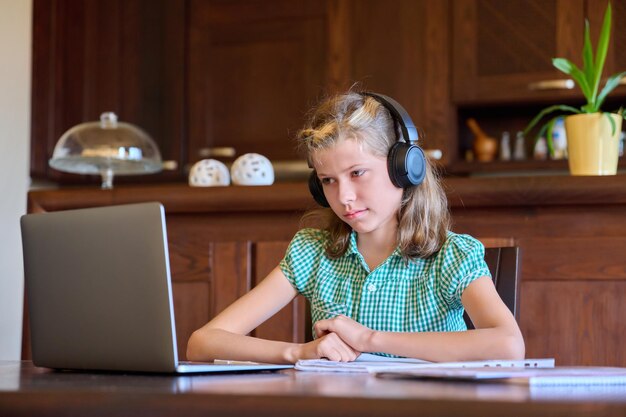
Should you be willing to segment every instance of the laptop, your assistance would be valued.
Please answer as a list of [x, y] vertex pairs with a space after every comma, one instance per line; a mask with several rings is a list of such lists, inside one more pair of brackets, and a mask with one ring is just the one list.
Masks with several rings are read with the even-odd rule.
[[177, 348], [164, 207], [159, 203], [142, 203], [23, 215], [21, 222], [26, 291], [30, 325], [33, 363], [37, 366], [60, 369], [172, 373], [248, 372], [291, 368], [293, 365], [265, 364], [226, 364], [179, 362]]

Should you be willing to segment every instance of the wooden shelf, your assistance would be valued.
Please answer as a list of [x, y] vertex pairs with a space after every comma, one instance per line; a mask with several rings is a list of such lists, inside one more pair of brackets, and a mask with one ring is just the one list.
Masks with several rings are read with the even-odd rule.
[[[468, 162], [462, 161], [451, 164], [443, 169], [445, 175], [493, 174], [530, 173], [541, 175], [553, 175], [562, 172], [568, 175], [569, 171], [568, 162], [565, 158], [564, 160], [535, 160], [513, 161], [473, 162]], [[626, 168], [626, 157], [620, 157], [618, 164], [618, 168]]]
[[459, 175], [481, 173], [495, 173], [523, 172], [534, 171], [532, 172], [545, 171], [545, 175], [552, 175], [556, 171], [562, 171], [566, 172], [568, 169], [568, 164], [567, 160], [525, 160], [521, 161], [510, 161], [476, 162], [469, 162], [461, 161], [450, 165], [446, 170], [446, 174], [455, 174]]

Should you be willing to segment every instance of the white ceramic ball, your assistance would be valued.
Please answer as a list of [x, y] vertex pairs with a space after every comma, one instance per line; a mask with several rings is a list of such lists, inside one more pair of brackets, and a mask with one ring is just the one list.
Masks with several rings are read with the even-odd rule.
[[239, 185], [271, 185], [274, 181], [274, 172], [273, 167], [269, 159], [262, 155], [254, 153], [248, 153], [241, 156], [235, 160], [231, 168], [232, 183]]
[[227, 166], [223, 163], [214, 159], [204, 159], [195, 163], [192, 167], [189, 174], [189, 185], [197, 187], [226, 186], [230, 185], [230, 174]]

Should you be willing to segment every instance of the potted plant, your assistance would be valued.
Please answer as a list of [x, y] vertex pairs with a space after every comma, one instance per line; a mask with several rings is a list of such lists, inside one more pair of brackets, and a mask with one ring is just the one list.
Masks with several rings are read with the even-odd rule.
[[568, 144], [569, 167], [571, 175], [614, 175], [617, 169], [619, 142], [622, 120], [626, 115], [622, 107], [616, 113], [607, 113], [600, 109], [609, 93], [619, 85], [626, 72], [621, 72], [609, 77], [601, 91], [600, 84], [610, 39], [612, 12], [610, 2], [605, 12], [602, 26], [595, 53], [591, 45], [589, 23], [585, 20], [584, 43], [582, 52], [583, 70], [565, 58], [555, 58], [551, 61], [557, 69], [570, 76], [581, 90], [587, 102], [579, 108], [566, 105], [553, 105], [542, 110], [529, 124], [525, 130], [526, 136], [540, 120], [550, 113], [559, 112], [558, 116], [553, 117], [541, 127], [537, 137], [542, 137], [545, 133], [550, 153], [553, 153], [552, 132], [555, 122], [564, 113], [574, 113], [565, 117], [565, 126]]

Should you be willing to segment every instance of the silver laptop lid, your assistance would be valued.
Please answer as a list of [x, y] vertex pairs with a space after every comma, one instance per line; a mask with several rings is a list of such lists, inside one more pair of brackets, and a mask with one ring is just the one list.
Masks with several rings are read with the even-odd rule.
[[54, 368], [166, 372], [175, 371], [177, 364], [177, 351], [164, 208], [158, 203], [137, 204], [26, 215], [21, 220], [27, 300], [29, 312], [33, 360], [35, 365]]

